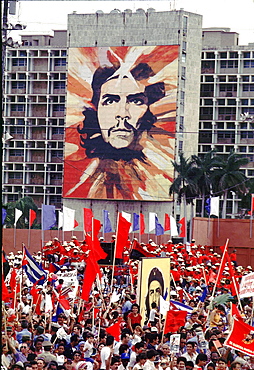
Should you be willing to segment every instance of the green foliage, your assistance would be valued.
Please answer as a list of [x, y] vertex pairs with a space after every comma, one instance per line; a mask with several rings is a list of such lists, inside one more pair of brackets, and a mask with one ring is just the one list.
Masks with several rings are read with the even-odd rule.
[[7, 228], [12, 228], [14, 227], [15, 217], [15, 208], [20, 209], [18, 210], [22, 211], [22, 215], [17, 222], [16, 228], [21, 229], [25, 229], [29, 227], [29, 210], [31, 209], [36, 212], [38, 211], [38, 208], [31, 197], [24, 197], [15, 202], [10, 202], [3, 205], [3, 208], [5, 208], [7, 212], [6, 218], [5, 220], [5, 224]]

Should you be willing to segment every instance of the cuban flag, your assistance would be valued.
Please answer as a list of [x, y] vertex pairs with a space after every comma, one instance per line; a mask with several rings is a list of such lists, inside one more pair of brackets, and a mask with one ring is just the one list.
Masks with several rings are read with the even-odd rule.
[[188, 313], [192, 313], [193, 309], [193, 308], [180, 302], [172, 300], [170, 300], [170, 304], [173, 309], [181, 310], [183, 311], [187, 311]]
[[34, 260], [26, 248], [24, 248], [24, 256], [22, 264], [22, 267], [25, 271], [28, 277], [28, 278], [32, 283], [43, 284], [46, 278], [47, 278], [47, 274], [45, 270]]

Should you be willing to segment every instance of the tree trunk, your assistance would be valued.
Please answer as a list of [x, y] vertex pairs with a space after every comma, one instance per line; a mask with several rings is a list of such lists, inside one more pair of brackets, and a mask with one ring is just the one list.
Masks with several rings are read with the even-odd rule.
[[184, 215], [186, 224], [186, 237], [185, 237], [183, 242], [184, 242], [185, 245], [187, 241], [187, 208], [186, 195], [184, 191], [183, 196], [184, 211]]
[[225, 190], [223, 196], [223, 202], [222, 215], [222, 219], [226, 219], [226, 212], [227, 198], [228, 190]]
[[205, 196], [204, 189], [202, 189], [202, 206], [201, 213], [201, 217], [204, 217], [204, 213], [205, 201]]

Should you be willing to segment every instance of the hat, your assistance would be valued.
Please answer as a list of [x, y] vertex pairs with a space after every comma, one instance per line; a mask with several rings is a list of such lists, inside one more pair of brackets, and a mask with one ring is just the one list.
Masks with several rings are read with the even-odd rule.
[[39, 334], [43, 334], [44, 330], [45, 329], [41, 326], [38, 326], [36, 329]]
[[55, 238], [53, 239], [58, 241], [59, 239], [57, 237], [53, 237]]
[[17, 362], [13, 365], [12, 365], [11, 369], [13, 369], [17, 367], [19, 367], [21, 369], [25, 368], [24, 367], [23, 363], [20, 361]]
[[22, 338], [22, 342], [27, 340], [31, 340], [31, 337], [28, 335], [23, 335]]
[[151, 326], [151, 332], [153, 332], [158, 333], [158, 332], [157, 328], [153, 326], [152, 328]]
[[127, 353], [122, 353], [121, 355], [121, 359], [124, 360], [129, 360], [130, 358], [129, 354]]
[[6, 329], [6, 331], [12, 331], [13, 330], [12, 326], [7, 326]]
[[53, 344], [49, 341], [44, 341], [42, 344], [43, 347], [51, 347], [52, 345]]

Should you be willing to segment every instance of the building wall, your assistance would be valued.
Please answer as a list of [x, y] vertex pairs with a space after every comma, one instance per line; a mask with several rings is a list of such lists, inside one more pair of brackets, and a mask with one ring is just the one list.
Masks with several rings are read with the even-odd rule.
[[16, 200], [26, 195], [32, 196], [39, 209], [42, 203], [47, 204], [54, 204], [59, 210], [62, 205], [61, 193], [62, 189], [63, 153], [66, 83], [66, 62], [67, 58], [66, 31], [55, 31], [55, 37], [48, 35], [22, 35], [22, 45], [19, 49], [7, 49], [5, 75], [4, 114], [4, 126], [3, 133], [11, 135], [12, 139], [5, 142], [3, 146], [3, 203]]
[[[177, 114], [177, 123], [176, 160], [180, 151], [184, 151], [188, 157], [196, 152], [198, 135], [198, 118], [201, 39], [202, 32], [201, 28], [202, 16], [182, 11], [156, 12], [150, 10], [146, 13], [141, 10], [134, 13], [127, 11], [123, 13], [115, 11], [108, 14], [99, 13], [93, 14], [72, 14], [68, 16], [68, 37], [69, 47], [117, 46], [154, 45], [179, 45], [179, 70]], [[81, 209], [88, 206], [92, 208], [99, 219], [101, 219], [101, 211], [105, 209], [110, 211], [113, 217], [120, 209], [130, 212], [157, 212], [160, 219], [164, 219], [164, 213], [172, 213], [172, 207], [171, 202], [153, 202], [101, 201], [95, 200], [89, 201], [77, 199], [63, 199], [64, 205], [77, 210], [77, 217], [82, 220]]]
[[[202, 55], [201, 76], [200, 110], [199, 137], [198, 153], [201, 155], [212, 149], [217, 149], [217, 154], [226, 157], [232, 150], [249, 159], [249, 163], [242, 169], [247, 177], [254, 177], [254, 64], [254, 49], [253, 45], [237, 46], [235, 39], [237, 38], [238, 34], [230, 32], [218, 31], [209, 31], [203, 30], [204, 42]], [[235, 206], [233, 210], [233, 194], [228, 202], [227, 207], [227, 215], [237, 216], [241, 212], [238, 208], [238, 202], [235, 202]], [[225, 41], [221, 44], [218, 39], [221, 35]], [[243, 119], [242, 115], [248, 113], [250, 117]]]

